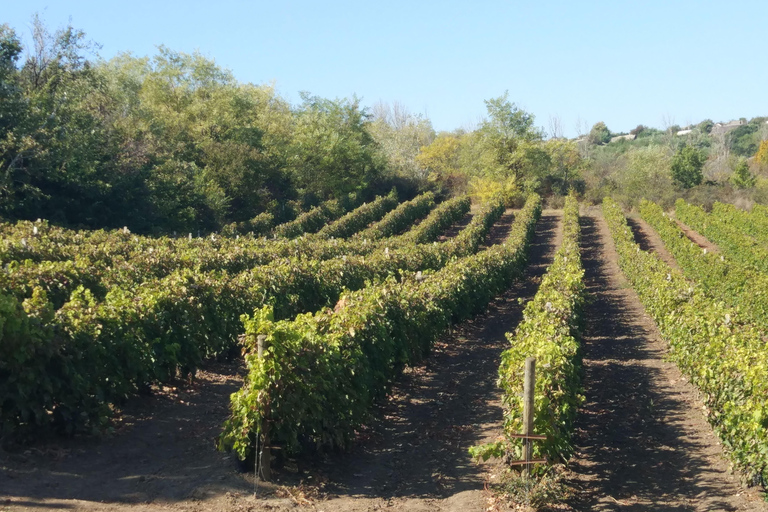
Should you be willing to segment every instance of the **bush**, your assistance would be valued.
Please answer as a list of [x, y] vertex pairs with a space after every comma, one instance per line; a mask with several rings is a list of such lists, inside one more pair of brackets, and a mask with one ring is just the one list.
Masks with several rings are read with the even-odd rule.
[[702, 170], [706, 159], [701, 152], [691, 145], [685, 144], [677, 151], [672, 160], [671, 169], [672, 178], [678, 186], [687, 189], [702, 183], [703, 179], [703, 174]]
[[757, 179], [751, 173], [746, 159], [740, 159], [735, 168], [730, 180], [733, 185], [738, 189], [745, 189], [754, 187]]
[[594, 145], [602, 145], [606, 144], [610, 141], [611, 137], [611, 133], [604, 122], [597, 122], [592, 128], [588, 136], [588, 142]]

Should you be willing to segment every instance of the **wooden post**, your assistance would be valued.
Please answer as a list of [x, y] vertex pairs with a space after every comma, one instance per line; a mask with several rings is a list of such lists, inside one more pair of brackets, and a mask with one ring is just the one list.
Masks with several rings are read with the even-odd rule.
[[[523, 434], [527, 436], [533, 434], [534, 416], [535, 371], [535, 358], [529, 356], [525, 362], [524, 387], [523, 422]], [[524, 476], [530, 476], [530, 464], [528, 463], [532, 458], [532, 449], [533, 445], [531, 439], [526, 438], [524, 442], [523, 457], [525, 462], [524, 469]]]
[[[260, 425], [261, 437], [261, 443], [257, 443], [257, 448], [256, 457], [258, 470], [256, 476], [257, 479], [260, 473], [263, 480], [268, 481], [271, 479], [271, 458], [269, 434], [269, 420], [267, 410], [262, 416], [262, 424]], [[264, 357], [264, 351], [266, 348], [266, 335], [261, 334], [257, 336], [257, 346], [258, 356], [260, 359]], [[264, 408], [268, 409], [268, 402]]]
[[263, 358], [263, 353], [265, 348], [266, 340], [266, 335], [261, 334], [257, 336], [257, 354], [259, 359]]

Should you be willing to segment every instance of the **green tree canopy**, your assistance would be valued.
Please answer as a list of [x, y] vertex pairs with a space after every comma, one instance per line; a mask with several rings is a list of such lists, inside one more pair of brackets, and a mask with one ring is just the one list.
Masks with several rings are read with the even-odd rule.
[[702, 170], [706, 159], [702, 152], [691, 145], [685, 144], [677, 150], [672, 159], [671, 166], [671, 175], [674, 182], [679, 186], [686, 189], [701, 184], [703, 178], [703, 174]]
[[731, 176], [730, 180], [734, 187], [741, 189], [745, 189], [754, 187], [756, 183], [756, 178], [750, 171], [748, 163], [745, 158], [741, 158], [736, 165], [733, 173]]
[[524, 178], [541, 174], [548, 164], [546, 152], [541, 149], [540, 144], [543, 139], [542, 131], [534, 126], [535, 119], [533, 115], [519, 108], [508, 99], [508, 91], [502, 96], [485, 101], [488, 116], [477, 131], [478, 141], [482, 150], [487, 156], [481, 160], [486, 168], [484, 172], [489, 175], [513, 180], [517, 183], [522, 182]]
[[295, 122], [288, 163], [289, 168], [298, 187], [322, 198], [339, 198], [353, 191], [362, 190], [371, 184], [381, 172], [383, 163], [375, 142], [367, 128], [369, 117], [366, 111], [360, 108], [359, 99], [328, 100], [302, 93], [303, 104], [295, 112]]
[[420, 165], [416, 158], [421, 148], [430, 144], [435, 139], [435, 133], [429, 120], [425, 116], [410, 113], [406, 107], [399, 103], [390, 105], [379, 102], [373, 109], [372, 121], [368, 126], [369, 130], [386, 159], [389, 170], [397, 176], [403, 178], [421, 180], [427, 177], [428, 171]]
[[590, 131], [588, 138], [588, 143], [595, 145], [601, 145], [606, 144], [610, 141], [611, 137], [611, 133], [604, 122], [601, 121], [595, 124]]

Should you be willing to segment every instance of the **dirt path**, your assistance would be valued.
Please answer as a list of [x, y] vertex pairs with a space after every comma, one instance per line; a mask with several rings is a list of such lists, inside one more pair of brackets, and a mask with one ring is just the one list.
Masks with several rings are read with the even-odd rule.
[[437, 240], [439, 242], [443, 242], [453, 238], [459, 234], [471, 221], [475, 214], [475, 213], [470, 211], [465, 215], [463, 219], [456, 223], [455, 223], [439, 236]]
[[485, 248], [503, 242], [507, 237], [511, 229], [515, 216], [515, 212], [511, 209], [507, 209], [503, 215], [499, 219], [490, 229], [486, 238], [485, 243], [481, 245], [481, 248]]
[[653, 251], [666, 263], [672, 267], [681, 270], [672, 254], [667, 249], [657, 232], [650, 227], [647, 222], [637, 215], [628, 215], [627, 220], [628, 224], [633, 233], [635, 241], [644, 251]]
[[520, 321], [523, 306], [517, 300], [532, 297], [561, 237], [559, 212], [544, 212], [532, 246], [530, 264], [523, 279], [491, 305], [487, 313], [461, 325], [438, 342], [433, 353], [422, 365], [409, 369], [397, 383], [390, 399], [377, 414], [378, 419], [370, 433], [370, 439], [351, 454], [330, 458], [316, 470], [315, 478], [323, 481], [327, 499], [317, 503], [318, 509], [339, 511], [370, 510], [380, 507], [392, 510], [446, 510], [466, 512], [487, 510], [487, 495], [482, 488], [496, 464], [477, 465], [470, 458], [467, 451], [470, 446], [494, 440], [502, 428], [501, 396], [496, 384], [501, 353], [509, 344], [504, 335]]
[[238, 473], [229, 457], [216, 451], [214, 441], [228, 412], [229, 395], [240, 387], [237, 364], [215, 365], [199, 373], [195, 384], [177, 389], [169, 388], [153, 397], [137, 397], [126, 405], [124, 414], [117, 422], [119, 426], [115, 433], [102, 439], [59, 440], [54, 444], [42, 445], [17, 453], [5, 453], [0, 456], [0, 510], [38, 510], [43, 509], [66, 510], [144, 510], [147, 503], [170, 503], [186, 500], [199, 500], [229, 492], [248, 492], [253, 486], [245, 476]]
[[577, 422], [576, 453], [571, 463], [569, 481], [576, 491], [570, 505], [574, 510], [677, 510], [681, 511], [728, 510], [766, 511], [768, 507], [755, 490], [742, 488], [736, 477], [730, 474], [719, 444], [704, 416], [694, 390], [673, 364], [664, 361], [667, 346], [618, 268], [616, 253], [606, 223], [598, 209], [590, 209], [582, 220], [582, 248], [588, 289], [594, 298], [585, 311], [584, 357], [586, 402]]
[[685, 224], [673, 217], [673, 220], [689, 239], [703, 249], [707, 249], [709, 252], [718, 253], [720, 252], [719, 247], [697, 232]]
[[[376, 413], [376, 422], [361, 434], [360, 446], [352, 454], [332, 456], [297, 474], [283, 470], [280, 482], [260, 487], [261, 497], [270, 492], [269, 500], [254, 498], [253, 474], [238, 473], [230, 457], [215, 450], [214, 441], [228, 412], [229, 394], [239, 389], [238, 364], [216, 365], [202, 372], [194, 385], [130, 401], [115, 433], [105, 438], [62, 441], [12, 453], [0, 453], [0, 511], [67, 510], [138, 512], [162, 510], [210, 511], [239, 510], [289, 510], [300, 505], [319, 510], [366, 510], [375, 506], [394, 505], [396, 510], [485, 510], [484, 483], [492, 466], [477, 467], [468, 457], [467, 447], [496, 438], [501, 428], [500, 399], [496, 384], [500, 353], [506, 346], [505, 332], [514, 328], [523, 310], [517, 298], [530, 299], [553, 254], [559, 233], [559, 214], [546, 211], [538, 226], [525, 278], [472, 322], [465, 323], [443, 338], [425, 363], [408, 371], [393, 390], [393, 398]], [[489, 241], [499, 241], [508, 231], [514, 216], [509, 211], [494, 228]]]

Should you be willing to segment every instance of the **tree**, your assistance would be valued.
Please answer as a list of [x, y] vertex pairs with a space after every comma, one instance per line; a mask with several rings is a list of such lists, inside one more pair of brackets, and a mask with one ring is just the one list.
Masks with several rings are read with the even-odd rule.
[[19, 83], [16, 64], [22, 51], [21, 43], [14, 30], [4, 23], [0, 28], [0, 213], [11, 210], [15, 202], [13, 197], [19, 187], [15, 176], [21, 155], [21, 148], [24, 144], [24, 135], [20, 133], [14, 133], [25, 116], [25, 103]]
[[611, 137], [611, 133], [604, 122], [601, 121], [595, 124], [590, 131], [588, 138], [588, 143], [595, 145], [602, 145], [606, 144], [610, 141]]
[[108, 159], [109, 142], [100, 128], [91, 97], [100, 94], [103, 85], [87, 60], [86, 53], [93, 45], [84, 41], [84, 34], [68, 26], [51, 34], [36, 15], [33, 19], [33, 48], [27, 50], [27, 57], [19, 69], [14, 66], [21, 46], [7, 27], [2, 29], [2, 89], [11, 96], [0, 101], [3, 121], [0, 151], [3, 169], [0, 187], [0, 208], [13, 218], [30, 218], [45, 217], [60, 221], [83, 222], [103, 203], [101, 195], [108, 188], [98, 164]]
[[574, 180], [578, 178], [578, 174], [583, 164], [583, 162], [576, 143], [567, 140], [557, 139], [552, 139], [544, 143], [544, 148], [549, 155], [549, 160], [551, 163], [548, 179], [553, 190], [564, 195], [568, 193]]
[[677, 185], [683, 188], [687, 189], [700, 184], [703, 179], [703, 174], [702, 170], [706, 159], [700, 151], [691, 145], [685, 144], [677, 150], [672, 159], [671, 168], [671, 174], [672, 178]]
[[746, 159], [740, 158], [736, 166], [730, 180], [734, 187], [741, 189], [745, 189], [754, 187], [756, 182], [755, 176], [750, 172], [748, 163]]
[[761, 166], [768, 166], [768, 140], [763, 140], [760, 144], [757, 152], [755, 158], [756, 162]]
[[508, 91], [502, 96], [485, 101], [488, 117], [482, 123], [477, 133], [479, 137], [480, 147], [491, 158], [485, 173], [505, 180], [509, 179], [519, 183], [523, 178], [525, 174], [538, 174], [539, 169], [534, 169], [531, 165], [540, 165], [540, 158], [544, 153], [540, 151], [540, 144], [543, 138], [542, 131], [534, 127], [534, 116], [518, 107], [508, 99]]
[[420, 180], [426, 178], [425, 168], [420, 166], [417, 157], [421, 148], [428, 145], [434, 140], [435, 134], [430, 121], [423, 116], [410, 113], [402, 104], [396, 102], [392, 106], [379, 102], [373, 109], [373, 119], [369, 126], [369, 130], [378, 144], [380, 149], [386, 157], [389, 169], [397, 176]]
[[302, 93], [303, 103], [295, 113], [296, 119], [288, 164], [297, 186], [307, 193], [323, 198], [340, 198], [351, 192], [365, 189], [380, 174], [384, 163], [376, 144], [368, 129], [369, 116], [365, 110], [360, 108], [358, 99], [328, 100]]
[[563, 138], [563, 130], [562, 123], [561, 119], [559, 115], [550, 115], [549, 120], [549, 132], [550, 138], [556, 139]]
[[443, 181], [447, 179], [451, 176], [457, 174], [462, 171], [459, 165], [459, 151], [461, 144], [461, 136], [448, 133], [440, 133], [430, 145], [422, 146], [416, 158], [416, 162], [421, 168], [426, 170], [428, 174], [427, 176], [430, 181]]
[[710, 119], [706, 119], [698, 124], [697, 127], [701, 133], [710, 134], [714, 126], [714, 122]]
[[728, 143], [731, 151], [736, 155], [745, 157], [749, 157], [753, 155], [757, 152], [760, 141], [759, 124], [754, 120], [752, 122], [739, 126], [727, 134]]
[[646, 130], [646, 127], [644, 125], [640, 124], [638, 126], [629, 132], [631, 133], [629, 134], [637, 136], [641, 133]]
[[671, 194], [675, 194], [670, 171], [671, 165], [671, 157], [667, 148], [657, 143], [643, 147], [633, 147], [617, 159], [610, 162], [611, 172], [608, 177], [608, 181], [615, 183], [615, 191], [611, 192], [617, 196], [622, 197], [630, 203], [635, 204], [643, 197], [650, 200], [664, 202]]

